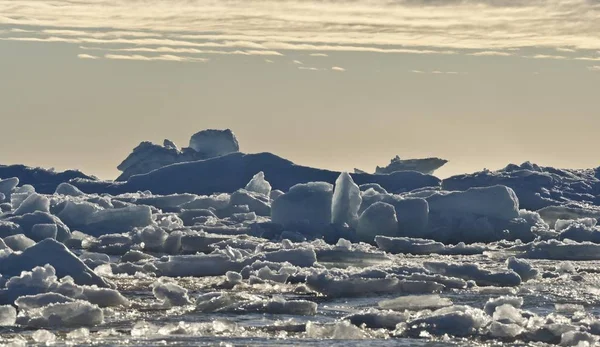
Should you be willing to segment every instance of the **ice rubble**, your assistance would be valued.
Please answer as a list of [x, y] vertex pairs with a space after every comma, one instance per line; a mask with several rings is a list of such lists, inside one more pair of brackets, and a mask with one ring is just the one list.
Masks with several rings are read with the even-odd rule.
[[[590, 272], [571, 272], [562, 264], [550, 268], [530, 259], [600, 259], [598, 218], [596, 172], [559, 170], [530, 165], [446, 180], [442, 190], [436, 178], [412, 172], [378, 175], [337, 173], [298, 166], [269, 154], [246, 155], [237, 152], [208, 160], [170, 166], [117, 183], [78, 180], [59, 184], [49, 193], [11, 179], [0, 181], [0, 238], [0, 303], [16, 305], [19, 315], [10, 306], [0, 306], [0, 322], [40, 328], [94, 326], [119, 317], [104, 307], [151, 307], [177, 312], [193, 309], [206, 313], [260, 313], [308, 316], [319, 314], [317, 302], [354, 297], [388, 296], [365, 310], [355, 307], [336, 323], [306, 323], [304, 337], [324, 338], [367, 338], [382, 337], [474, 336], [501, 341], [540, 341], [566, 345], [595, 343], [596, 325], [581, 308], [565, 311], [562, 305], [546, 317], [523, 309], [524, 297], [499, 295], [527, 294], [551, 278], [568, 283], [589, 283]], [[133, 278], [154, 295], [144, 297], [151, 305], [118, 292], [109, 278], [122, 285]], [[490, 298], [485, 305], [454, 305], [446, 295], [473, 293]], [[187, 284], [191, 277], [201, 278], [201, 296]], [[192, 331], [184, 325], [163, 328], [167, 332]], [[541, 211], [523, 210], [543, 201]], [[164, 151], [180, 151], [171, 143], [165, 143]], [[40, 331], [39, 339], [52, 339]]]
[[445, 165], [448, 161], [443, 159], [437, 158], [411, 159], [401, 159], [398, 155], [389, 161], [391, 163], [384, 167], [376, 167], [375, 173], [380, 174], [387, 174], [399, 171], [415, 171], [427, 174], [433, 174], [435, 170], [436, 170]]

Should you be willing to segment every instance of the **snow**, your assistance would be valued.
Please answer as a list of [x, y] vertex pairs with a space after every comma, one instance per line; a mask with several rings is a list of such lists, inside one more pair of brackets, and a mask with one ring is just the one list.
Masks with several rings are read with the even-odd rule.
[[356, 231], [358, 238], [362, 241], [372, 243], [377, 235], [390, 236], [396, 236], [398, 233], [398, 224], [396, 216], [396, 212], [393, 205], [381, 202], [376, 202], [367, 208], [359, 217]]
[[256, 193], [261, 194], [265, 196], [270, 197], [272, 188], [270, 184], [265, 180], [265, 176], [263, 171], [259, 171], [256, 175], [255, 174], [246, 186], [245, 190]]

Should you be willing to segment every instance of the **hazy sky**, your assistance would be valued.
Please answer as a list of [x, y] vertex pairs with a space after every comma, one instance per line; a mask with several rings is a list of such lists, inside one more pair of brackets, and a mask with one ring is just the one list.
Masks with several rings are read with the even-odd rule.
[[442, 176], [529, 161], [560, 167], [594, 167], [600, 165], [600, 0], [483, 0], [135, 0], [0, 0], [0, 164], [21, 163], [60, 169], [75, 168], [103, 178], [117, 177], [116, 165], [143, 139], [161, 143], [166, 137], [185, 147], [192, 133], [207, 128], [230, 128], [237, 134], [243, 152], [270, 151], [300, 164], [340, 170], [364, 169], [371, 172], [397, 154], [404, 158], [438, 156], [451, 161], [438, 174]]

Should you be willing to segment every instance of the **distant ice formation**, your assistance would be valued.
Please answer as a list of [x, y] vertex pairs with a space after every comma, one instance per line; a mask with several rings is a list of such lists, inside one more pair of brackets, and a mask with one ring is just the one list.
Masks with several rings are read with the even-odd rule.
[[[376, 167], [375, 174], [387, 174], [400, 171], [415, 171], [427, 174], [433, 174], [436, 170], [445, 165], [448, 161], [443, 159], [437, 158], [411, 159], [402, 159], [398, 156], [395, 156], [386, 167]], [[355, 168], [355, 173], [364, 173], [364, 171]]]
[[126, 159], [117, 167], [122, 173], [117, 179], [117, 181], [125, 181], [134, 175], [147, 173], [153, 170], [166, 166], [177, 163], [208, 159], [232, 153], [239, 152], [239, 145], [235, 136], [231, 130], [214, 130], [211, 129], [198, 132], [191, 137], [189, 146], [180, 150], [172, 141], [165, 139], [162, 146], [148, 142], [141, 142]]

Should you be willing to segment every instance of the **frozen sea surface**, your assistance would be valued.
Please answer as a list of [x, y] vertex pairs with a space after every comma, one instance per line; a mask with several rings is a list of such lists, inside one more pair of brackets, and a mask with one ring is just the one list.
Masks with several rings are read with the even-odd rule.
[[[338, 173], [299, 166], [269, 154], [247, 155], [237, 153], [195, 162], [180, 162], [186, 156], [173, 144], [165, 141], [166, 157], [157, 161], [142, 155], [147, 145], [132, 154], [131, 179], [123, 182], [103, 182], [79, 175], [67, 182], [71, 176], [22, 167], [3, 168], [20, 177], [1, 177], [0, 186], [0, 345], [162, 346], [235, 345], [394, 346], [597, 346], [600, 340], [600, 207], [600, 170], [558, 170], [528, 163], [444, 180], [414, 172], [379, 175]], [[229, 138], [225, 148], [226, 152], [239, 147]], [[161, 168], [139, 175], [135, 172], [156, 166]]]

